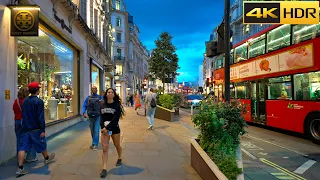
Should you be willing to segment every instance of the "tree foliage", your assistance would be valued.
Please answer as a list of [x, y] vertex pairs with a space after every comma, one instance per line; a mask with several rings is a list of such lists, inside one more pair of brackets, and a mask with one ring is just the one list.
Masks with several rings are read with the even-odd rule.
[[162, 32], [155, 42], [156, 47], [153, 51], [153, 53], [150, 59], [149, 66], [150, 77], [164, 81], [165, 78], [174, 78], [178, 75], [177, 70], [179, 69], [178, 62], [178, 57], [176, 53], [176, 48], [172, 43], [172, 39], [173, 37], [167, 32]]

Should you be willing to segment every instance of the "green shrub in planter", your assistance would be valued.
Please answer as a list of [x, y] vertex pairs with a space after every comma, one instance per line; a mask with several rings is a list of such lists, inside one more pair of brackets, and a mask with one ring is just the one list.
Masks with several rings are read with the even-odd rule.
[[219, 168], [229, 180], [236, 179], [242, 170], [237, 167], [236, 156], [236, 149], [240, 144], [240, 136], [246, 134], [244, 129], [247, 125], [242, 115], [245, 111], [245, 105], [238, 101], [233, 101], [230, 103], [216, 102], [209, 100], [205, 101], [201, 104], [203, 108], [199, 113], [193, 116], [192, 120], [195, 125], [199, 128], [200, 132], [199, 139], [199, 143], [205, 152], [209, 155]]
[[160, 95], [158, 99], [159, 99], [159, 105], [165, 108], [172, 110], [174, 106], [174, 97], [172, 95], [168, 94], [162, 94], [164, 95]]
[[173, 96], [173, 101], [174, 107], [180, 107], [180, 106], [182, 99], [182, 93], [173, 93], [175, 94], [171, 94], [169, 95]]

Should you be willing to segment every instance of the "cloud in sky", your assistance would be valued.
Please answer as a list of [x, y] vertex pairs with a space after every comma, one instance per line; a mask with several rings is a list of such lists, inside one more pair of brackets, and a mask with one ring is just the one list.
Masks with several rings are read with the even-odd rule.
[[168, 31], [173, 37], [173, 44], [178, 48], [177, 52], [179, 59], [179, 67], [180, 65], [178, 81], [194, 81], [198, 79], [198, 68], [202, 63], [205, 50], [204, 42], [208, 40], [211, 32], [222, 20], [224, 11], [224, 1], [202, 0], [153, 0], [126, 0], [125, 3], [130, 15], [134, 16], [134, 21], [140, 29], [140, 39], [149, 50], [155, 47], [154, 42], [162, 31]]

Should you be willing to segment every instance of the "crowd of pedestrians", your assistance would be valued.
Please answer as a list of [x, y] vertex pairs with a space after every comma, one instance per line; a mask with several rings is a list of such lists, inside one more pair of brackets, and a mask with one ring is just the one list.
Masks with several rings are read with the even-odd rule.
[[[28, 171], [24, 169], [23, 162], [31, 163], [39, 160], [36, 157], [36, 153], [42, 153], [45, 165], [49, 163], [55, 158], [55, 153], [49, 154], [47, 150], [47, 146], [45, 130], [44, 102], [38, 97], [41, 87], [37, 82], [33, 82], [28, 85], [28, 88], [24, 87], [20, 88], [18, 94], [18, 98], [14, 101], [13, 108], [15, 116], [15, 129], [17, 144], [17, 152], [18, 168], [16, 172], [17, 177], [28, 173]], [[122, 166], [122, 149], [120, 141], [120, 131], [119, 120], [125, 116], [125, 112], [120, 98], [114, 89], [110, 88], [98, 94], [98, 88], [92, 85], [91, 94], [85, 100], [82, 107], [82, 114], [89, 122], [89, 126], [92, 138], [92, 142], [89, 148], [93, 150], [97, 150], [99, 145], [99, 139], [102, 147], [102, 170], [100, 174], [101, 179], [107, 177], [107, 167], [109, 144], [111, 138], [115, 146], [118, 154], [116, 166]], [[156, 94], [151, 87], [150, 90], [145, 96], [144, 103], [145, 114], [149, 123], [149, 130], [154, 130], [154, 118], [156, 107]], [[138, 115], [142, 105], [142, 99], [138, 93], [134, 95], [129, 95], [126, 101], [126, 105], [130, 107], [134, 107]]]

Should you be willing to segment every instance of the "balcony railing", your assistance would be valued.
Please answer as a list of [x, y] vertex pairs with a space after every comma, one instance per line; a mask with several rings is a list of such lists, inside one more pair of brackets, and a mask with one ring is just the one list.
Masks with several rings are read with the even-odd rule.
[[120, 56], [114, 56], [114, 59], [112, 60], [123, 60], [124, 62], [125, 58], [126, 57]]

